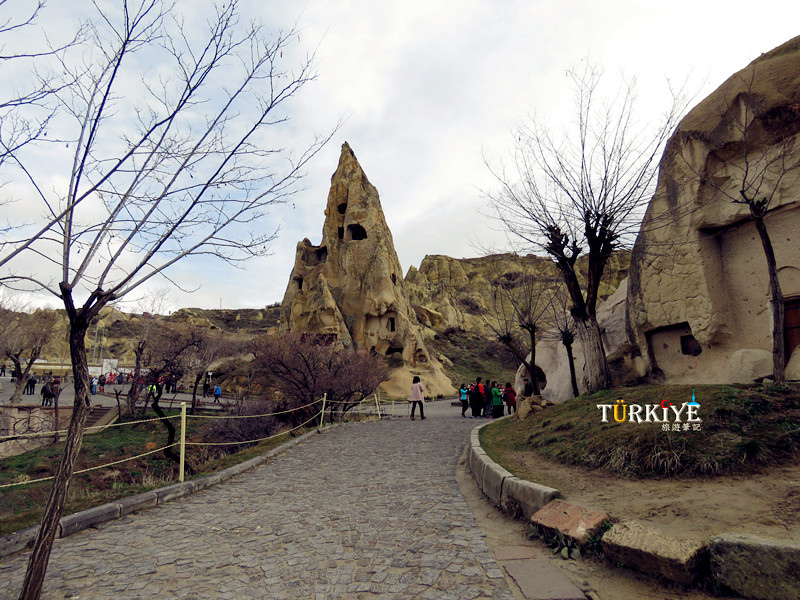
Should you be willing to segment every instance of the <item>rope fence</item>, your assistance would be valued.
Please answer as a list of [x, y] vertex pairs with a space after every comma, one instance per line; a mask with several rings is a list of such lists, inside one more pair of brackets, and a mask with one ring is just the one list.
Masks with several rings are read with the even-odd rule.
[[[181, 402], [181, 414], [163, 417], [93, 426], [85, 428], [85, 432], [109, 428], [147, 423], [166, 420], [181, 419], [180, 441], [133, 456], [108, 463], [74, 471], [75, 475], [110, 467], [161, 452], [177, 446], [180, 447], [179, 481], [184, 481], [184, 460], [186, 447], [190, 446], [201, 447], [242, 445], [262, 442], [277, 438], [305, 428], [314, 421], [319, 420], [318, 431], [324, 426], [325, 415], [342, 414], [353, 411], [357, 414], [376, 414], [381, 419], [387, 412], [380, 409], [382, 405], [389, 405], [394, 417], [394, 405], [406, 403], [402, 401], [382, 400], [377, 392], [372, 397], [363, 399], [347, 409], [326, 409], [327, 395], [316, 401], [291, 409], [253, 415], [187, 415], [187, 402]], [[211, 442], [202, 442], [186, 441], [186, 419], [246, 419], [270, 417], [304, 410], [320, 404], [322, 405], [319, 411], [304, 422], [284, 431], [265, 437], [239, 441]], [[0, 442], [15, 440], [33, 439], [65, 434], [69, 430], [59, 430], [7, 436], [0, 436]], [[53, 480], [54, 476], [39, 478], [0, 485], [0, 489], [33, 484]], [[374, 409], [375, 413], [365, 411]]]

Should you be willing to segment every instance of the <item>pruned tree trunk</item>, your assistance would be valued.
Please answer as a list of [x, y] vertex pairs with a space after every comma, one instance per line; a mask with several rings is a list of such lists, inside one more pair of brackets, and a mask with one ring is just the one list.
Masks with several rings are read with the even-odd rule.
[[82, 443], [85, 423], [90, 410], [90, 404], [88, 384], [88, 363], [86, 359], [85, 340], [88, 323], [72, 321], [70, 325], [69, 343], [73, 369], [75, 396], [73, 411], [65, 442], [65, 448], [51, 487], [50, 494], [44, 510], [39, 531], [33, 546], [19, 600], [39, 600], [41, 593], [44, 579], [52, 547], [67, 496], [68, 485], [74, 469]]
[[[175, 427], [160, 407], [159, 403], [161, 396], [161, 392], [157, 391], [153, 398], [151, 406], [160, 419], [162, 425], [166, 428], [168, 437], [166, 446], [168, 446], [164, 451], [165, 457], [174, 462], [176, 465], [180, 463], [180, 457], [171, 446], [175, 443], [176, 431]], [[185, 464], [184, 467], [190, 474], [194, 474], [194, 470], [189, 466]]]
[[784, 315], [784, 300], [778, 277], [776, 259], [769, 235], [762, 216], [754, 216], [754, 222], [762, 243], [767, 263], [769, 283], [773, 307], [772, 314], [773, 362], [773, 380], [777, 383], [785, 383], [785, 370]]
[[536, 357], [536, 327], [525, 327], [530, 336], [530, 345], [531, 349], [530, 354], [531, 356], [529, 364], [526, 364], [529, 374], [530, 380], [533, 383], [534, 395], [539, 396], [541, 395], [541, 391], [539, 387], [537, 374], [536, 373], [536, 365], [535, 361]]
[[567, 355], [570, 374], [570, 379], [574, 398], [580, 395], [578, 386], [577, 381], [575, 367], [572, 344], [564, 343]]
[[589, 394], [612, 387], [612, 380], [606, 357], [600, 328], [595, 318], [590, 316], [575, 319], [579, 338], [584, 352], [585, 365], [584, 370], [584, 384], [585, 392]]
[[58, 443], [60, 439], [60, 412], [59, 408], [60, 394], [60, 389], [56, 394], [54, 398], [54, 423], [53, 427], [54, 435], [54, 443]]
[[196, 374], [194, 383], [193, 387], [191, 407], [190, 413], [193, 415], [196, 413], [197, 397], [197, 393], [199, 385], [206, 371], [203, 371]]

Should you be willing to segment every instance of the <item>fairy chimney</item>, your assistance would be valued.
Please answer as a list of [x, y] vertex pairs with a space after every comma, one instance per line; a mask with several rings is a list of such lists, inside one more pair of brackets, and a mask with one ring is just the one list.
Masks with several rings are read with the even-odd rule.
[[409, 301], [401, 268], [381, 206], [378, 191], [369, 181], [348, 144], [344, 142], [337, 170], [332, 177], [325, 214], [321, 244], [315, 247], [307, 238], [298, 243], [294, 265], [282, 304], [281, 327], [288, 331], [334, 334], [343, 346], [377, 353], [386, 357], [393, 369], [391, 379], [382, 386], [387, 393], [398, 396], [408, 392], [413, 375], [419, 375], [430, 394], [451, 393], [455, 390], [437, 361], [426, 348], [419, 323]]

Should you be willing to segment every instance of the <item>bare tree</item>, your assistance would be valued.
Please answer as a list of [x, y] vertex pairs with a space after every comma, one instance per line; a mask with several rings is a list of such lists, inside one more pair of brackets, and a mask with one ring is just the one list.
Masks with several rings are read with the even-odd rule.
[[229, 356], [238, 345], [227, 339], [223, 331], [194, 325], [196, 326], [190, 326], [195, 342], [189, 351], [188, 364], [188, 371], [194, 374], [192, 393], [191, 414], [195, 414], [196, 410], [198, 389], [213, 363], [221, 358]]
[[[350, 349], [343, 349], [330, 336], [306, 334], [283, 333], [277, 336], [264, 336], [253, 341], [251, 348], [255, 357], [253, 368], [265, 375], [264, 384], [277, 391], [286, 405], [295, 406], [311, 405], [327, 394], [328, 404], [336, 420], [373, 392], [388, 376], [388, 370], [379, 357]], [[312, 406], [292, 414], [297, 423], [308, 420], [319, 410], [320, 406]]]
[[535, 273], [532, 269], [526, 268], [526, 262], [517, 256], [521, 271], [502, 274], [495, 272], [494, 286], [492, 290], [492, 306], [488, 314], [483, 315], [484, 321], [500, 342], [510, 350], [518, 363], [524, 366], [533, 385], [535, 396], [541, 393], [535, 364], [537, 338], [546, 327], [553, 298], [553, 280], [543, 273]]
[[[575, 88], [575, 123], [578, 130], [557, 136], [551, 133], [542, 120], [532, 117], [514, 132], [513, 164], [495, 168], [486, 161], [499, 185], [498, 191], [486, 193], [498, 218], [515, 238], [547, 252], [557, 266], [570, 297], [571, 309], [585, 356], [586, 391], [590, 393], [611, 387], [612, 381], [596, 316], [599, 286], [608, 258], [637, 228], [645, 206], [653, 193], [658, 161], [665, 143], [685, 109], [686, 102], [681, 94], [673, 94], [671, 103], [658, 124], [639, 130], [635, 116], [636, 79], [623, 82], [616, 95], [603, 102], [597, 96], [602, 74], [588, 65], [582, 72], [569, 71], [568, 75]], [[584, 252], [588, 255], [587, 278], [582, 287], [575, 263]]]
[[[215, 257], [232, 264], [266, 253], [275, 232], [254, 234], [249, 228], [270, 206], [287, 200], [297, 189], [304, 167], [327, 139], [317, 138], [298, 154], [285, 147], [282, 125], [289, 121], [289, 101], [314, 77], [312, 56], [291, 68], [288, 49], [298, 36], [292, 31], [269, 37], [259, 24], [240, 24], [236, 0], [223, 1], [208, 18], [206, 32], [184, 26], [174, 5], [164, 0], [119, 0], [115, 10], [107, 3], [95, 3], [96, 14], [81, 53], [58, 56], [63, 71], [77, 74], [75, 83], [60, 91], [59, 125], [70, 141], [59, 148], [70, 154], [66, 190], [56, 190], [43, 180], [41, 160], [34, 164], [24, 152], [15, 153], [14, 161], [30, 184], [30, 201], [40, 200], [45, 221], [15, 229], [0, 245], [0, 283], [15, 289], [44, 289], [59, 297], [67, 311], [75, 393], [75, 403], [64, 450], [34, 545], [20, 599], [38, 599], [90, 406], [85, 338], [87, 328], [103, 307], [158, 277], [170, 278], [169, 268], [189, 256]], [[36, 268], [17, 267], [22, 259], [36, 260]], [[149, 73], [140, 73], [141, 64], [159, 65]]]
[[10, 400], [12, 404], [18, 402], [30, 376], [35, 362], [41, 355], [45, 347], [53, 337], [59, 317], [55, 311], [40, 309], [32, 313], [16, 312], [0, 308], [0, 351], [13, 363], [13, 375], [17, 380]]
[[167, 290], [162, 289], [149, 294], [138, 303], [139, 318], [123, 323], [123, 327], [127, 329], [133, 339], [134, 367], [131, 384], [126, 395], [127, 410], [130, 415], [134, 415], [140, 392], [139, 386], [142, 374], [143, 363], [145, 354], [162, 323], [158, 317], [165, 309], [167, 297]]
[[550, 306], [552, 313], [552, 329], [545, 333], [543, 337], [559, 341], [564, 347], [567, 354], [571, 385], [573, 396], [576, 397], [580, 395], [577, 381], [573, 350], [573, 345], [577, 336], [577, 328], [574, 320], [569, 313], [568, 304], [569, 300], [563, 289], [558, 288], [553, 295], [553, 300]]

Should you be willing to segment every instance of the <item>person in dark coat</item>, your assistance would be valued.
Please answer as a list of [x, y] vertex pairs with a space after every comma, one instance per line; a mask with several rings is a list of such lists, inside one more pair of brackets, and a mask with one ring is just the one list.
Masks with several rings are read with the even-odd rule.
[[477, 418], [481, 416], [484, 405], [484, 390], [481, 382], [483, 378], [477, 377], [475, 383], [470, 387], [469, 400], [472, 413], [472, 418]]
[[503, 394], [509, 415], [516, 411], [517, 400], [516, 399], [516, 392], [510, 382], [507, 382], [504, 389]]

